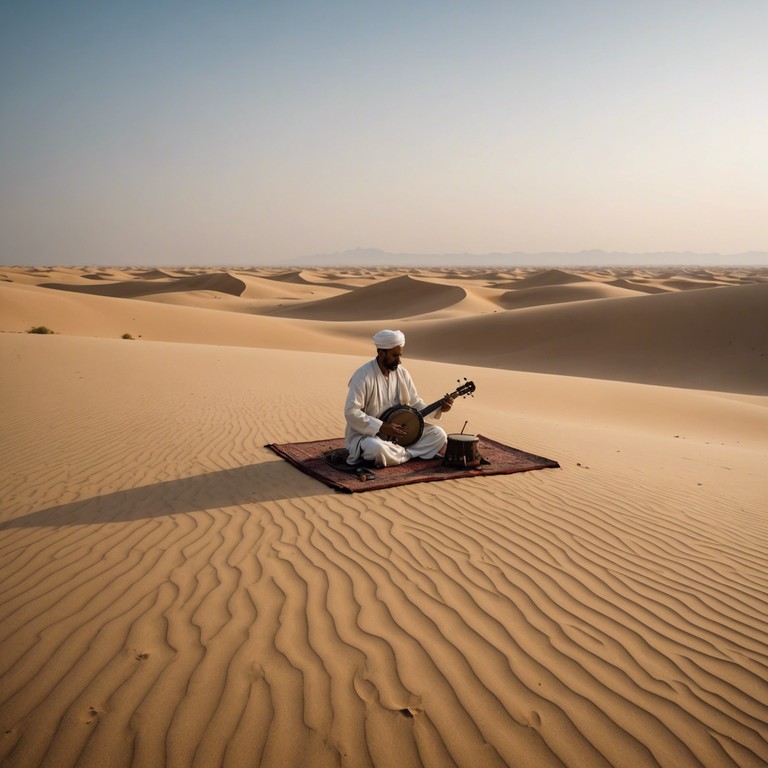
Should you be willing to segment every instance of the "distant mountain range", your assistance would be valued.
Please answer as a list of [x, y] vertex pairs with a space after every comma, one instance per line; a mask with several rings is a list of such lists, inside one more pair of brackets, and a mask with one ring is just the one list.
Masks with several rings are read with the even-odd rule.
[[478, 254], [462, 253], [433, 254], [393, 253], [374, 248], [356, 248], [338, 252], [318, 254], [290, 263], [294, 266], [313, 267], [457, 267], [461, 268], [484, 267], [566, 267], [589, 266], [768, 266], [768, 252], [753, 251], [727, 255], [716, 253], [670, 252], [635, 253], [588, 250], [576, 252], [556, 252], [526, 253], [522, 252]]

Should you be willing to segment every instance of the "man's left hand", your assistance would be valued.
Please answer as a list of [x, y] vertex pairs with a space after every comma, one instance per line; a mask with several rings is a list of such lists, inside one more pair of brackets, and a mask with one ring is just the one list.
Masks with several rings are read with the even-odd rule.
[[447, 394], [446, 394], [442, 401], [441, 412], [446, 412], [450, 410], [454, 401], [454, 399]]

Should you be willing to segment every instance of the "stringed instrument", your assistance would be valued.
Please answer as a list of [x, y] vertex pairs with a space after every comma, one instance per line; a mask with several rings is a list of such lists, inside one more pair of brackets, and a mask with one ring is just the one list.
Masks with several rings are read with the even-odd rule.
[[[393, 442], [406, 447], [416, 442], [422, 436], [424, 429], [424, 418], [442, 406], [445, 396], [420, 410], [404, 405], [395, 405], [385, 411], [380, 417], [383, 422], [398, 424], [406, 429], [406, 434], [398, 437], [388, 438]], [[447, 396], [454, 398], [469, 395], [475, 391], [476, 387], [472, 381], [467, 381]]]

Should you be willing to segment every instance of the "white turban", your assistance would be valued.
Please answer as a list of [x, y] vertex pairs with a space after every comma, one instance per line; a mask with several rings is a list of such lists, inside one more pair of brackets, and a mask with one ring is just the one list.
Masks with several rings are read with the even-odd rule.
[[405, 336], [400, 330], [382, 330], [372, 337], [377, 349], [382, 349], [386, 350], [405, 345]]

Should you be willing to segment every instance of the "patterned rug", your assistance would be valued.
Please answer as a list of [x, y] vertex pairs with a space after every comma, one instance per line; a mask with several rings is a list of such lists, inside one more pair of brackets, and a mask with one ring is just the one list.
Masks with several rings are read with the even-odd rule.
[[350, 467], [341, 462], [335, 465], [330, 462], [344, 452], [344, 438], [334, 438], [322, 440], [279, 444], [273, 443], [266, 446], [303, 472], [337, 490], [345, 492], [362, 492], [415, 483], [504, 474], [559, 467], [556, 461], [531, 454], [479, 435], [479, 452], [482, 462], [480, 466], [467, 468], [444, 465], [442, 459], [414, 459], [399, 466], [369, 469], [364, 466]]

